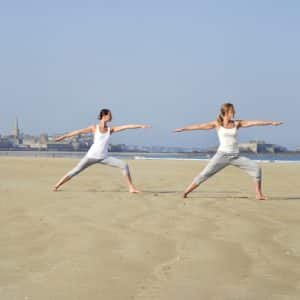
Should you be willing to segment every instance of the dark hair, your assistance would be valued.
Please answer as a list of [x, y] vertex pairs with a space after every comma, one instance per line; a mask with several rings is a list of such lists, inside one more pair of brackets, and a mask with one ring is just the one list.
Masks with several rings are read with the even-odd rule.
[[102, 116], [106, 116], [112, 112], [108, 109], [102, 109], [99, 114], [98, 119], [100, 120], [104, 117]]

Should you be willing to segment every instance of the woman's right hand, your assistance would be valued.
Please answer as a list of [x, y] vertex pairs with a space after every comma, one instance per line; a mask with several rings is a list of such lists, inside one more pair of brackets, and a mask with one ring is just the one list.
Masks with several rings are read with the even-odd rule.
[[54, 139], [56, 140], [54, 141], [59, 142], [65, 139], [65, 136], [61, 136]]

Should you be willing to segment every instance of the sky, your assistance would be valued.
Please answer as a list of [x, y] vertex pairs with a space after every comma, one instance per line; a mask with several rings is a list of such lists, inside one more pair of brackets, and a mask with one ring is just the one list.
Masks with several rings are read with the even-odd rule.
[[240, 130], [240, 142], [258, 139], [292, 148], [300, 147], [299, 128], [300, 94], [300, 2], [295, 0], [279, 1], [274, 0], [180, 1], [173, 0], [79, 1], [73, 0], [31, 1], [0, 1], [0, 135], [10, 134], [17, 116], [22, 130], [26, 134], [59, 133], [86, 127], [97, 122], [96, 118], [101, 108], [110, 108], [113, 114], [112, 125], [135, 124], [150, 124], [153, 128], [126, 131], [113, 136], [113, 143], [174, 146], [206, 148], [218, 144], [216, 133], [212, 131], [187, 132], [174, 134], [172, 130], [185, 125], [204, 123], [215, 119], [223, 102], [231, 102], [235, 105], [238, 119], [253, 120], [277, 120], [286, 122], [282, 127], [257, 127]]

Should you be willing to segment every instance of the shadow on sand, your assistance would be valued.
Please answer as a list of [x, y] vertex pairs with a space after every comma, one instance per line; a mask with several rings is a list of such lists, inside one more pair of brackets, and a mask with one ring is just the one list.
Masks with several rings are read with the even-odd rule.
[[[194, 191], [189, 195], [187, 199], [211, 198], [218, 199], [256, 199], [250, 196], [237, 195], [241, 193], [235, 191], [215, 191], [211, 192], [205, 191]], [[66, 190], [62, 189], [55, 192], [61, 192], [96, 193], [128, 193], [128, 189], [119, 189], [111, 190], [99, 189], [77, 190]], [[181, 190], [141, 190], [140, 193], [143, 194], [152, 194], [156, 196], [159, 195], [178, 194], [180, 197], [184, 192]], [[269, 196], [267, 201], [285, 201], [289, 200], [300, 201], [300, 196], [286, 196], [282, 197], [278, 196]]]

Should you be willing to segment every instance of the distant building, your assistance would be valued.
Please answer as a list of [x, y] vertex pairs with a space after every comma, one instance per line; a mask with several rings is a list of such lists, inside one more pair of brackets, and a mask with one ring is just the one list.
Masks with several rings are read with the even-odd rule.
[[24, 135], [23, 140], [23, 144], [28, 146], [31, 147], [35, 147], [35, 145], [36, 145], [38, 141], [36, 137], [29, 135]]
[[15, 121], [14, 127], [12, 132], [12, 136], [16, 138], [17, 139], [21, 138], [20, 137], [20, 131], [18, 122], [18, 118], [16, 118]]
[[124, 144], [117, 144], [113, 145], [110, 145], [110, 151], [115, 152], [122, 152], [126, 151], [126, 145]]
[[3, 150], [8, 150], [12, 148], [13, 147], [13, 143], [7, 138], [0, 138], [0, 149]]
[[[240, 152], [251, 153], [273, 153], [284, 152], [288, 150], [286, 148], [279, 145], [267, 143], [264, 141], [259, 141], [253, 140], [246, 143], [243, 143], [239, 144], [239, 148]], [[218, 150], [218, 146], [214, 147], [211, 147], [207, 149], [206, 148], [206, 152], [215, 152]]]
[[45, 144], [45, 146], [48, 142], [48, 138], [49, 140], [48, 135], [49, 134], [43, 133], [45, 134], [41, 134], [39, 138], [39, 143], [41, 144]]
[[13, 129], [10, 136], [7, 137], [11, 143], [12, 143], [13, 147], [18, 147], [22, 142], [20, 132], [18, 121], [18, 120], [16, 117]]
[[265, 141], [258, 141], [252, 140], [254, 141], [250, 141], [247, 143], [243, 143], [239, 145], [239, 148], [241, 152], [264, 153], [274, 153], [287, 151], [288, 150], [284, 147], [278, 145], [266, 143]]

